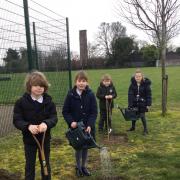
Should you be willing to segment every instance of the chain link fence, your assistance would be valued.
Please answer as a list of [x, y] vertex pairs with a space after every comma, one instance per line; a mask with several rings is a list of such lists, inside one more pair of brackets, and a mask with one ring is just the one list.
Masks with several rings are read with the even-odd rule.
[[[61, 107], [70, 84], [69, 78], [70, 72], [68, 51], [69, 53], [68, 30], [68, 19], [56, 13], [32, 0], [28, 0], [28, 9], [25, 8], [24, 4], [25, 0], [1, 0], [0, 3], [0, 88], [0, 136], [5, 135], [5, 134], [14, 130], [12, 123], [13, 106], [16, 100], [23, 94], [24, 90], [23, 85], [26, 74], [31, 70], [36, 69], [45, 73], [51, 85], [49, 92], [57, 106], [57, 107]], [[26, 10], [28, 10], [29, 18], [24, 15]], [[30, 38], [30, 42], [26, 41], [28, 38], [28, 34]], [[28, 43], [30, 43], [30, 48], [26, 48]], [[29, 20], [28, 26], [24, 23]], [[27, 33], [28, 27], [29, 29], [29, 34]]]

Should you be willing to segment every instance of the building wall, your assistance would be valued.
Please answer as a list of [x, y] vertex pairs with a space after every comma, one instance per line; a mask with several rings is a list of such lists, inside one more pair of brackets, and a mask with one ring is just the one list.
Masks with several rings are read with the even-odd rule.
[[[180, 59], [168, 59], [167, 61], [166, 59], [165, 66], [180, 66]], [[161, 66], [161, 62], [162, 61], [158, 60], [156, 62], [156, 67], [157, 67]]]

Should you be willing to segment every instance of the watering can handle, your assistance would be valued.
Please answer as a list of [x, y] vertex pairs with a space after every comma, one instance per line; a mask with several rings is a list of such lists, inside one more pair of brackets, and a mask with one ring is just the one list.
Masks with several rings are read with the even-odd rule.
[[104, 147], [99, 146], [95, 141], [91, 134], [88, 132], [87, 132], [90, 137], [90, 139], [91, 137], [94, 144], [95, 144], [98, 149], [102, 149]]
[[123, 110], [123, 108], [122, 108], [117, 104], [116, 106], [121, 112], [124, 118], [125, 118], [125, 114]]

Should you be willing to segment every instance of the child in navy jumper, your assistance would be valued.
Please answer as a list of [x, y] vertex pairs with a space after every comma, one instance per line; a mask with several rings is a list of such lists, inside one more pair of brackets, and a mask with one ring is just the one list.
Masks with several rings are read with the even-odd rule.
[[[144, 129], [143, 134], [145, 135], [149, 134], [148, 133], [147, 123], [145, 113], [146, 112], [148, 111], [150, 107], [152, 102], [151, 91], [151, 81], [147, 78], [144, 77], [140, 69], [137, 69], [134, 76], [131, 79], [131, 81], [128, 92], [128, 105], [131, 109], [132, 108], [136, 107], [140, 116], [143, 126]], [[132, 121], [132, 125], [130, 129], [127, 131], [135, 131], [136, 121]]]
[[[94, 94], [91, 90], [88, 85], [88, 79], [86, 73], [83, 71], [81, 71], [76, 74], [75, 79], [75, 85], [73, 89], [69, 91], [65, 100], [62, 113], [65, 120], [70, 128], [76, 128], [77, 126], [77, 122], [78, 122], [82, 121], [86, 127], [86, 131], [90, 133], [95, 139], [95, 123], [97, 116], [97, 106], [96, 99]], [[88, 171], [87, 167], [86, 162], [87, 164], [88, 150], [86, 149], [82, 149], [80, 150], [76, 150], [75, 154], [76, 162], [76, 174], [78, 177], [83, 176], [89, 176], [92, 174]]]
[[41, 172], [43, 180], [51, 180], [51, 172], [49, 160], [50, 154], [50, 139], [51, 137], [50, 132], [51, 128], [55, 126], [57, 122], [57, 116], [55, 104], [53, 102], [51, 97], [46, 93], [48, 89], [48, 82], [45, 76], [40, 72], [35, 71], [27, 75], [25, 83], [26, 88], [26, 92], [21, 98], [16, 101], [14, 108], [13, 122], [16, 128], [22, 131], [24, 146], [26, 163], [25, 166], [25, 180], [35, 180], [35, 169], [36, 155], [38, 147], [32, 135], [35, 135], [40, 142], [42, 141], [43, 133], [46, 131], [44, 143], [44, 147], [46, 163], [48, 171], [48, 176], [44, 175], [42, 160], [39, 158], [41, 165]]
[[113, 101], [117, 96], [116, 90], [113, 84], [111, 76], [108, 74], [104, 74], [101, 79], [100, 86], [98, 87], [96, 95], [99, 100], [100, 116], [100, 118], [98, 126], [99, 132], [103, 131], [105, 125], [105, 129], [107, 132], [107, 126], [109, 132], [107, 133], [111, 133], [112, 129], [111, 120], [112, 122], [111, 116], [112, 112], [112, 108], [114, 107]]

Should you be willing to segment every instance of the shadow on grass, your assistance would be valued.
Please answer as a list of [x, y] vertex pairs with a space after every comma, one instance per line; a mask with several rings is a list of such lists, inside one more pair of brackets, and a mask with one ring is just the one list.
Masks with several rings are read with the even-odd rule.
[[100, 176], [102, 177], [99, 176], [95, 178], [97, 179], [95, 180], [124, 180], [126, 179], [120, 176], [114, 176], [106, 177]]
[[51, 140], [51, 146], [54, 147], [58, 147], [63, 144], [64, 144], [65, 140], [62, 139], [57, 137], [53, 137]]

